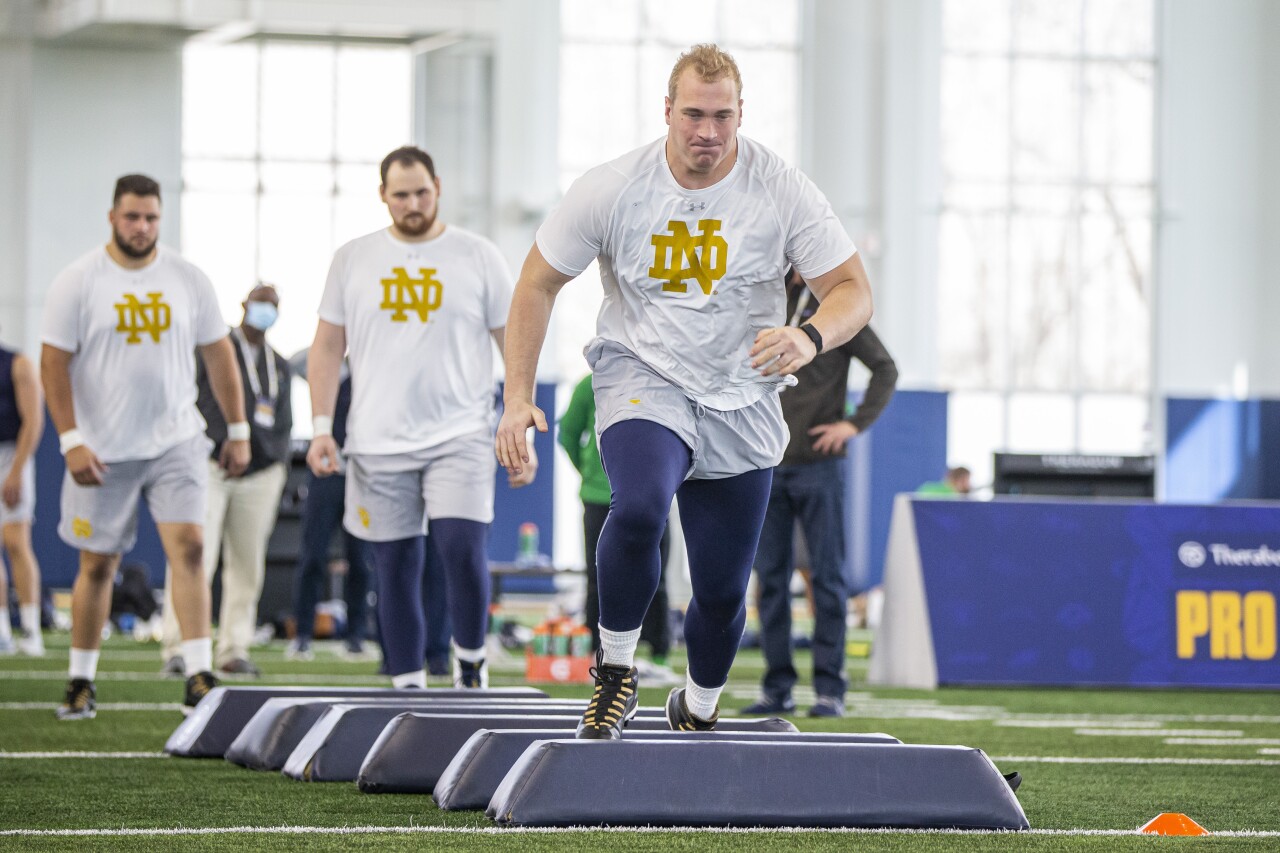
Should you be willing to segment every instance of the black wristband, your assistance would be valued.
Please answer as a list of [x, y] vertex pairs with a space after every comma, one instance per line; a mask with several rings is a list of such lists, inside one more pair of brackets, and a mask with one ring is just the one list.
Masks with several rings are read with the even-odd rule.
[[816, 352], [820, 354], [823, 350], [823, 340], [821, 334], [814, 326], [809, 323], [804, 323], [798, 328], [805, 333], [814, 344], [816, 348]]

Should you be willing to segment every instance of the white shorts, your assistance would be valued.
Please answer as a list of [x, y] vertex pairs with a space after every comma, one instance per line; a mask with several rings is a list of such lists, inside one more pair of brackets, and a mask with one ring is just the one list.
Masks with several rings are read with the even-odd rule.
[[347, 456], [344, 527], [358, 538], [377, 542], [398, 540], [426, 533], [427, 520], [437, 518], [459, 518], [487, 523], [492, 522], [496, 468], [492, 433], [487, 429], [452, 439], [433, 447], [407, 454], [383, 455], [361, 454]]
[[673, 431], [692, 450], [692, 463], [687, 479], [718, 479], [779, 465], [790, 436], [776, 391], [741, 409], [724, 411], [708, 408], [689, 398], [683, 391], [655, 372], [626, 347], [611, 341], [599, 341], [587, 351], [586, 357], [593, 371], [597, 438], [612, 424], [631, 419], [643, 419], [658, 423]]
[[129, 551], [136, 541], [139, 496], [145, 497], [154, 522], [204, 524], [207, 499], [208, 457], [213, 444], [201, 434], [180, 443], [153, 459], [110, 462], [101, 486], [82, 486], [74, 481], [69, 472], [64, 475], [61, 496], [61, 516], [58, 532], [61, 539], [74, 548], [102, 554], [117, 554]]
[[[32, 522], [34, 517], [35, 497], [35, 472], [34, 455], [26, 460], [21, 475], [21, 491], [18, 504], [9, 508], [0, 498], [0, 526], [13, 523]], [[7, 478], [12, 468], [17, 446], [14, 442], [2, 442], [0, 446], [0, 481]]]

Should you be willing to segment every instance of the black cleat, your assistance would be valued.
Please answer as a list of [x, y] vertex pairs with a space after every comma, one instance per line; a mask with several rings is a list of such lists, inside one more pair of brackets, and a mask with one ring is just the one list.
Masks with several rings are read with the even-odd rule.
[[670, 692], [665, 708], [667, 721], [671, 730], [676, 731], [713, 731], [718, 720], [719, 714], [718, 705], [711, 719], [705, 720], [694, 715], [688, 710], [684, 700], [685, 688], [675, 688]]
[[454, 675], [455, 686], [459, 688], [488, 688], [488, 672], [485, 660], [475, 662], [455, 660]]
[[1003, 776], [1012, 791], [1016, 792], [1020, 786], [1022, 781], [1021, 773], [1015, 771], [1007, 774], [1003, 774]]
[[623, 728], [636, 713], [638, 705], [638, 684], [636, 668], [603, 664], [603, 653], [597, 650], [596, 665], [589, 671], [596, 680], [594, 693], [577, 728], [576, 737], [582, 739], [621, 739]]
[[202, 671], [191, 676], [186, 680], [183, 713], [190, 714], [203, 698], [215, 687], [219, 686], [219, 681], [210, 671]]
[[57, 719], [65, 721], [85, 719], [93, 719], [96, 715], [96, 690], [92, 681], [81, 678], [75, 678], [68, 681], [64, 702], [56, 711]]

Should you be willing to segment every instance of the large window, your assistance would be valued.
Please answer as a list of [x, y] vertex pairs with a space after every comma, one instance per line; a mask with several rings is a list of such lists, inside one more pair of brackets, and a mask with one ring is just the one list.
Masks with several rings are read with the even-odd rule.
[[1148, 396], [1151, 380], [1151, 261], [1154, 206], [1155, 0], [944, 0], [941, 118], [943, 189], [939, 260], [939, 356], [941, 383], [954, 390], [951, 457], [987, 474], [993, 449], [1033, 452], [1140, 452], [1149, 449]]
[[274, 346], [286, 356], [309, 345], [315, 331], [316, 312], [333, 250], [343, 242], [387, 224], [387, 212], [377, 196], [379, 161], [390, 150], [410, 141], [411, 107], [410, 55], [407, 48], [350, 44], [268, 40], [230, 45], [191, 44], [184, 50], [182, 245], [184, 254], [212, 277], [227, 322], [240, 322], [240, 303], [258, 280], [276, 284], [281, 294], [281, 319], [269, 335]]
[[[590, 168], [666, 134], [663, 105], [670, 71], [680, 53], [696, 43], [714, 42], [734, 56], [743, 77], [743, 132], [794, 164], [799, 147], [799, 59], [800, 5], [798, 0], [640, 0], [561, 0], [560, 164], [562, 189]], [[550, 338], [556, 371], [566, 380], [575, 380], [587, 371], [580, 350], [593, 335], [602, 293], [594, 264], [556, 304], [557, 334]]]

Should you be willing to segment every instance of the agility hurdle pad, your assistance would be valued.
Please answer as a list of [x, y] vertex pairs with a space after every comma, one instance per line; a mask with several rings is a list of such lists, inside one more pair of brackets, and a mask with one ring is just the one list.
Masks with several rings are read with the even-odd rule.
[[[518, 729], [509, 731], [482, 730], [475, 733], [459, 750], [440, 776], [433, 791], [433, 797], [438, 807], [445, 810], [481, 810], [486, 808], [506, 775], [527, 748], [538, 740], [564, 739], [564, 733], [549, 729]], [[901, 744], [898, 739], [883, 733], [726, 732], [628, 731], [624, 737], [628, 740], [735, 740], [751, 742], [824, 743], [866, 743]]]
[[331, 706], [352, 704], [395, 707], [400, 711], [441, 708], [470, 710], [510, 704], [515, 707], [559, 708], [570, 709], [578, 704], [562, 700], [540, 699], [501, 699], [464, 696], [426, 696], [416, 691], [405, 696], [401, 693], [359, 698], [332, 697], [276, 698], [266, 701], [227, 749], [225, 755], [227, 760], [250, 769], [279, 771], [284, 767], [290, 755], [310, 729]]
[[483, 690], [452, 688], [432, 688], [412, 691], [390, 688], [248, 686], [219, 686], [210, 691], [187, 718], [179, 725], [166, 742], [164, 751], [172, 756], [222, 758], [227, 748], [267, 699], [287, 696], [298, 697], [333, 696], [351, 698], [412, 693], [427, 696], [443, 696], [481, 693], [490, 698], [528, 698], [547, 697], [543, 691], [528, 687], [499, 688]]
[[486, 813], [504, 826], [860, 827], [998, 829], [1029, 829], [1026, 817], [1008, 783], [983, 751], [961, 746], [755, 742], [728, 739], [692, 741], [623, 740], [615, 741], [540, 740], [528, 747], [498, 787]]
[[[408, 711], [457, 715], [477, 721], [473, 730], [484, 727], [484, 721], [509, 717], [524, 717], [527, 727], [541, 717], [572, 715], [575, 722], [580, 718], [582, 703], [576, 701], [566, 708], [543, 703], [520, 705], [422, 705], [412, 706], [339, 704], [329, 707], [306, 733], [285, 762], [282, 771], [285, 775], [302, 781], [321, 782], [355, 781], [368, 754], [389, 723], [399, 715]], [[649, 723], [666, 725], [662, 708], [641, 708], [637, 714]], [[452, 751], [439, 762], [441, 769], [453, 755]], [[423, 761], [424, 754], [412, 756], [414, 761]], [[451, 747], [454, 752], [464, 738]]]
[[[441, 775], [472, 736], [482, 730], [535, 729], [560, 730], [560, 737], [571, 737], [581, 719], [581, 713], [576, 711], [572, 715], [536, 717], [512, 715], [485, 717], [416, 712], [399, 715], [387, 725], [376, 742], [371, 746], [357, 776], [358, 787], [366, 793], [432, 793]], [[721, 732], [774, 733], [796, 733], [796, 728], [790, 722], [776, 718], [761, 719], [721, 719], [716, 728]], [[633, 737], [640, 732], [670, 732], [663, 709], [640, 708], [640, 712], [627, 726], [623, 738]]]

